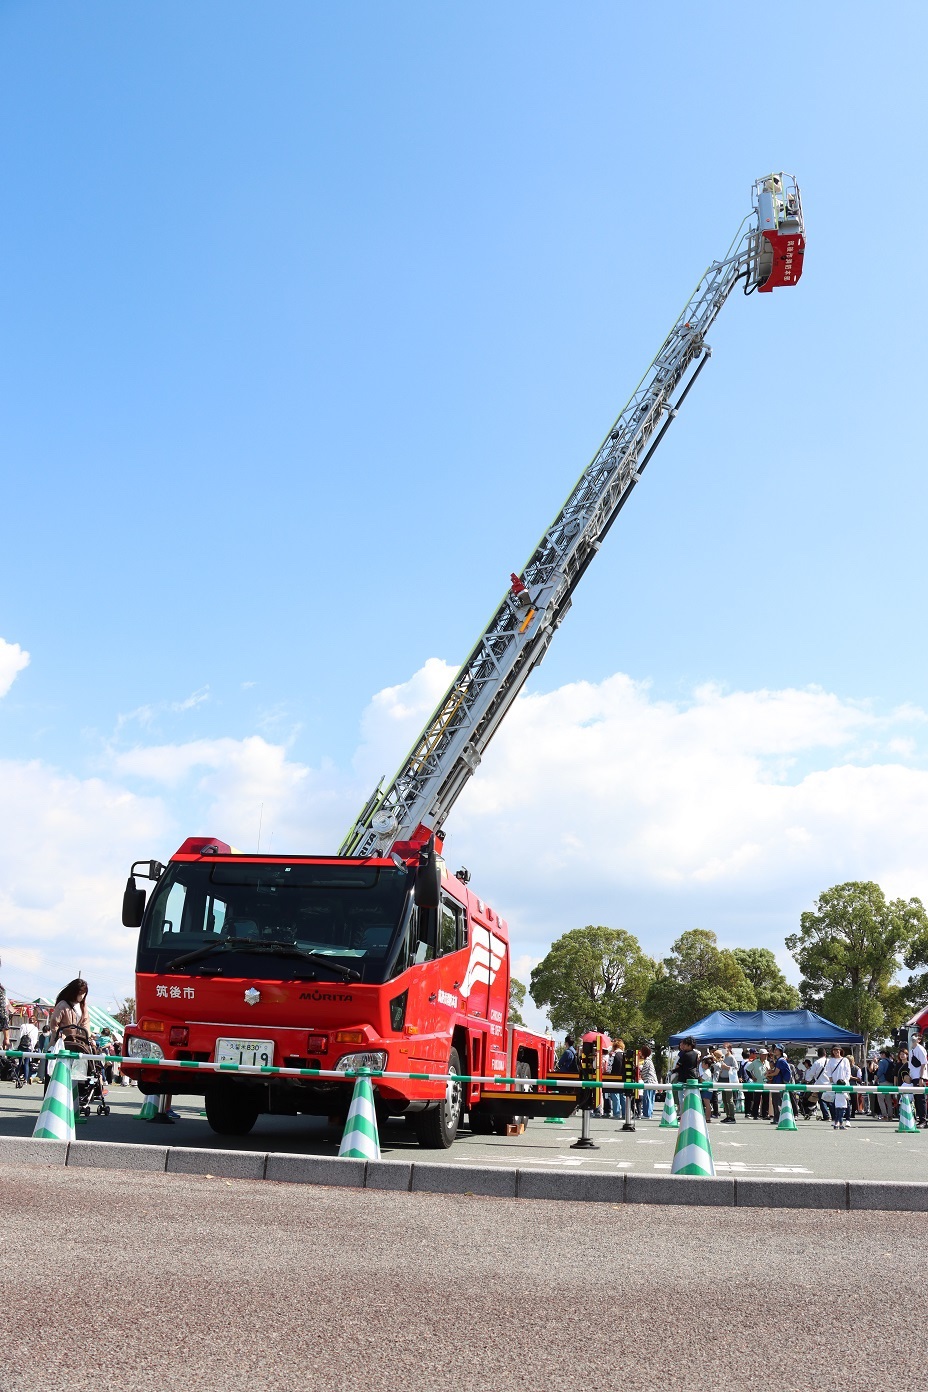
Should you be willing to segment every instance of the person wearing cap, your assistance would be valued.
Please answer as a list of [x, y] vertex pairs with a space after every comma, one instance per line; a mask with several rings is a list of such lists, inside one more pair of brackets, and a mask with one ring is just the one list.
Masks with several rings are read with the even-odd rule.
[[[776, 1045], [774, 1051], [775, 1055], [773, 1065], [770, 1071], [769, 1081], [773, 1084], [784, 1085], [792, 1082], [792, 1076], [785, 1050], [782, 1046]], [[770, 1124], [778, 1125], [782, 1101], [784, 1094], [781, 1090], [771, 1094], [773, 1106], [773, 1116]]]
[[[676, 1084], [685, 1084], [691, 1082], [698, 1082], [699, 1078], [700, 1055], [694, 1047], [694, 1041], [690, 1036], [681, 1039], [678, 1054], [673, 1068], [672, 1079]], [[676, 1087], [675, 1091], [678, 1113], [682, 1104], [683, 1096], [681, 1087]]]
[[[767, 1080], [767, 1072], [766, 1065], [767, 1053], [765, 1049], [751, 1051], [753, 1056], [749, 1063], [748, 1072], [753, 1083], [764, 1084]], [[752, 1119], [762, 1118], [767, 1120], [768, 1112], [768, 1094], [757, 1092], [750, 1094], [752, 1105], [750, 1115]]]

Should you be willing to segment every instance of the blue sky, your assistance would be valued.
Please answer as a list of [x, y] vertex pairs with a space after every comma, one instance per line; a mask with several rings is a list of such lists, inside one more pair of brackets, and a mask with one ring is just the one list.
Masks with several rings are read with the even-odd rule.
[[[531, 691], [544, 706], [551, 750], [580, 717], [561, 694], [587, 682], [611, 720], [683, 721], [708, 690], [749, 695], [758, 786], [789, 785], [850, 767], [915, 788], [913, 805], [859, 790], [861, 815], [884, 805], [876, 833], [848, 832], [836, 797], [825, 848], [796, 874], [730, 881], [724, 893], [686, 870], [671, 894], [656, 858], [653, 875], [562, 871], [563, 900], [510, 872], [567, 839], [599, 847], [580, 802], [570, 826], [557, 817], [572, 801], [541, 756], [532, 796], [550, 804], [538, 844], [525, 844], [523, 812], [496, 826], [485, 803], [513, 752], [507, 747], [461, 806], [459, 841], [478, 881], [482, 866], [527, 960], [582, 913], [638, 931], [652, 952], [695, 923], [775, 947], [813, 894], [837, 878], [886, 877], [894, 892], [928, 893], [916, 842], [901, 860], [892, 848], [921, 826], [925, 700], [922, 361], [926, 16], [922, 6], [817, 5], [780, 43], [734, 4], [644, 10], [609, 4], [161, 4], [0, 3], [0, 373], [0, 468], [0, 638], [31, 654], [0, 703], [0, 827], [0, 953], [10, 982], [53, 987], [80, 928], [102, 989], [128, 989], [132, 959], [116, 920], [122, 864], [203, 830], [253, 844], [262, 802], [283, 850], [325, 850], [337, 843], [355, 799], [398, 755], [448, 664], [459, 661], [627, 396], [706, 264], [728, 247], [756, 176], [781, 167], [799, 175], [809, 230], [805, 277], [797, 291], [731, 302], [712, 334], [713, 359], [588, 578]], [[831, 734], [800, 695], [786, 755], [770, 734], [763, 694], [814, 688], [833, 697]], [[636, 801], [622, 764], [601, 796], [620, 821]], [[679, 810], [671, 777], [664, 792], [672, 824]], [[728, 864], [728, 843], [699, 862]], [[616, 673], [633, 683], [615, 705]]]

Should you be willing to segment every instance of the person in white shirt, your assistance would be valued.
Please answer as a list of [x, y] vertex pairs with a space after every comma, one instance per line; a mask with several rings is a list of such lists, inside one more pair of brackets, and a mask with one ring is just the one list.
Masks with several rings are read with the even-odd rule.
[[[829, 1057], [824, 1047], [818, 1047], [817, 1057], [813, 1063], [810, 1072], [810, 1076], [806, 1076], [805, 1081], [812, 1084], [822, 1084], [825, 1079], [825, 1071]], [[832, 1119], [830, 1115], [829, 1107], [823, 1091], [819, 1091], [814, 1094], [821, 1112], [821, 1119], [827, 1122]]]
[[[718, 1081], [733, 1083], [738, 1083], [738, 1067], [731, 1044], [726, 1044], [723, 1051], [718, 1074]], [[728, 1090], [722, 1090], [721, 1097], [725, 1113], [723, 1124], [734, 1124], [736, 1120], [736, 1092]]]
[[[830, 1084], [844, 1084], [851, 1082], [851, 1069], [849, 1059], [843, 1056], [841, 1046], [836, 1043], [832, 1048], [831, 1055], [825, 1066], [825, 1079]], [[830, 1091], [823, 1095], [833, 1110], [833, 1129], [849, 1130], [849, 1124], [846, 1118], [850, 1093]]]
[[[26, 1052], [34, 1051], [38, 1036], [38, 1031], [34, 1025], [27, 1020], [22, 1026], [17, 1044], [17, 1048]], [[36, 1060], [29, 1058], [23, 1058], [22, 1063], [23, 1073], [26, 1084], [32, 1084], [32, 1074], [36, 1069]]]
[[928, 1054], [922, 1041], [922, 1034], [916, 1031], [913, 1035], [909, 1066], [910, 1075], [914, 1086], [918, 1089], [914, 1099], [917, 1122], [919, 1126], [928, 1128], [928, 1119], [926, 1119], [926, 1102], [924, 1089], [926, 1081], [926, 1070], [928, 1070]]

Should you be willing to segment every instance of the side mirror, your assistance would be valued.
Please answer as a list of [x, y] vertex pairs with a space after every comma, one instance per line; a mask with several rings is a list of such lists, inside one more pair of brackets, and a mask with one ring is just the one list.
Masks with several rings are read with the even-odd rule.
[[122, 922], [124, 926], [137, 928], [141, 926], [146, 900], [145, 890], [136, 887], [134, 878], [130, 875], [127, 881], [123, 897], [122, 910]]
[[414, 889], [414, 902], [418, 907], [428, 909], [437, 909], [440, 902], [440, 892], [441, 874], [435, 847], [434, 834], [420, 850], [419, 859]]

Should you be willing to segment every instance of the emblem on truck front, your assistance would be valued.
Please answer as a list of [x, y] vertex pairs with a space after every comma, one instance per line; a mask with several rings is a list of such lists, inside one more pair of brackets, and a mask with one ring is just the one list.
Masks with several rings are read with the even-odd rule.
[[466, 999], [474, 985], [480, 983], [489, 985], [494, 981], [506, 951], [505, 942], [484, 928], [472, 924], [471, 939], [471, 951], [467, 971], [460, 987], [461, 995]]
[[260, 1000], [260, 992], [256, 989], [252, 987], [246, 990], [244, 994], [245, 1003], [252, 1006], [257, 1004]]

